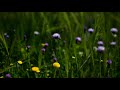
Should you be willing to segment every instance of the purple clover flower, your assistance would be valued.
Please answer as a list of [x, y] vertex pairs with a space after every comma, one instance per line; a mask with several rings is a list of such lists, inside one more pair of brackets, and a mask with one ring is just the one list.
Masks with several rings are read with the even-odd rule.
[[59, 33], [55, 33], [51, 36], [55, 39], [61, 39], [61, 37]]
[[46, 49], [44, 48], [41, 49], [42, 53], [45, 53]]
[[53, 61], [56, 62], [57, 60], [56, 56], [55, 58], [54, 56]]
[[112, 60], [108, 59], [110, 60], [107, 60], [107, 64], [112, 64]]
[[44, 44], [44, 48], [48, 47], [49, 45], [50, 44], [46, 43]]
[[115, 46], [116, 44], [116, 42], [112, 41], [114, 42], [110, 42], [110, 45]]
[[6, 74], [5, 77], [7, 78], [11, 78], [11, 75], [10, 74]]
[[111, 30], [110, 31], [114, 34], [118, 32], [118, 29], [116, 28], [111, 28]]
[[80, 43], [82, 39], [80, 38], [82, 37], [77, 37], [75, 38], [76, 42], [76, 43]]
[[96, 43], [100, 46], [103, 46], [104, 45], [103, 41], [99, 41]]
[[100, 52], [104, 52], [105, 51], [105, 47], [103, 46], [98, 46], [97, 51]]
[[4, 33], [4, 36], [7, 40], [9, 37], [10, 36], [6, 33]]
[[94, 29], [93, 28], [89, 28], [88, 31], [89, 33], [93, 33], [94, 31]]

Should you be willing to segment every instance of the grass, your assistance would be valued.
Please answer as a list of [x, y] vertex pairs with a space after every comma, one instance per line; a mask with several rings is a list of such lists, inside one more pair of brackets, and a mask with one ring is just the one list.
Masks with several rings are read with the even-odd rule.
[[[120, 50], [119, 52], [120, 47], [119, 43], [120, 37], [119, 39], [120, 32], [119, 34], [120, 24], [120, 16], [119, 12], [64, 12], [1, 12], [0, 15], [0, 59], [1, 57], [0, 64], [0, 76], [2, 76], [6, 79], [5, 75], [8, 73], [10, 74], [12, 78], [105, 78], [109, 77], [113, 78], [116, 77], [120, 78], [119, 66], [120, 68], [119, 54]], [[101, 54], [100, 54], [96, 51], [95, 51], [93, 47], [97, 47], [97, 42], [100, 40], [98, 39], [102, 39], [104, 43], [105, 48], [105, 52]], [[57, 68], [53, 67], [53, 56], [57, 58], [61, 68]], [[111, 32], [109, 30], [114, 27], [118, 29], [117, 38], [113, 37]], [[41, 52], [42, 46], [41, 44], [47, 42], [49, 45], [44, 54]], [[59, 33], [62, 39], [58, 40], [54, 40], [51, 36], [55, 33]], [[84, 24], [87, 28], [93, 28], [94, 31], [91, 35], [88, 31], [84, 32]], [[39, 73], [33, 72], [31, 68], [34, 66], [39, 67], [40, 71]], [[76, 45], [75, 38], [78, 36], [82, 38], [82, 39], [81, 43], [77, 44]], [[112, 59], [112, 63], [108, 69], [108, 64], [106, 63], [108, 59]], [[116, 46], [111, 46], [110, 43], [111, 41], [115, 41], [117, 42]], [[28, 45], [32, 46], [31, 47], [28, 52], [26, 48], [27, 44]], [[7, 33], [9, 36], [9, 38], [4, 38], [4, 33]], [[41, 34], [37, 35], [34, 35], [34, 31], [37, 31]], [[24, 64], [18, 64], [17, 60], [21, 60]], [[24, 40], [24, 34], [28, 35], [27, 36], [27, 40]], [[84, 53], [82, 54], [84, 55], [80, 55], [80, 52]], [[12, 63], [14, 65], [9, 65]], [[103, 62], [100, 61], [103, 60]]]

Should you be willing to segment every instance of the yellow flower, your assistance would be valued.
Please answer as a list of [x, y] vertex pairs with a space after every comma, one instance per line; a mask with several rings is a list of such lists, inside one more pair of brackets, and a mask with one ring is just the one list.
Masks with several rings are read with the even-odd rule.
[[38, 67], [32, 67], [32, 71], [37, 72], [39, 73], [40, 71]]
[[103, 60], [99, 61], [102, 62], [103, 62]]
[[22, 64], [23, 62], [19, 60], [18, 63], [18, 64]]
[[60, 68], [60, 64], [58, 62], [54, 62], [53, 65], [53, 67]]
[[41, 45], [44, 46], [46, 45], [42, 43]]

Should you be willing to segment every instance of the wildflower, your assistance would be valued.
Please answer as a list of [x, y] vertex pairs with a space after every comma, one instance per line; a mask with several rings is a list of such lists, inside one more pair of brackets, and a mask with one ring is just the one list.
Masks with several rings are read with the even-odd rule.
[[60, 34], [59, 33], [55, 33], [51, 36], [55, 39], [61, 39]]
[[82, 42], [81, 41], [81, 37], [76, 37], [75, 41], [76, 39], [76, 43]]
[[114, 34], [118, 32], [118, 29], [116, 28], [111, 28], [111, 30], [110, 31]]
[[112, 64], [112, 60], [108, 59], [110, 60], [107, 60], [107, 64]]
[[28, 44], [27, 49], [30, 49], [32, 47], [29, 45]]
[[36, 35], [37, 35], [41, 34], [37, 31], [34, 31], [35, 36]]
[[98, 52], [102, 52], [105, 51], [105, 47], [103, 46], [98, 46], [97, 50]]
[[96, 43], [100, 46], [103, 46], [104, 42], [103, 44], [103, 41], [99, 41]]
[[44, 48], [41, 49], [42, 53], [45, 53], [46, 49]]
[[45, 48], [48, 47], [49, 44], [48, 43], [44, 43], [41, 45]]
[[53, 59], [54, 62], [57, 62], [57, 58], [55, 56]]
[[89, 28], [88, 31], [89, 33], [93, 33], [94, 31], [94, 29], [93, 28]]
[[110, 45], [114, 46], [115, 44], [116, 46], [116, 42], [110, 42]]
[[19, 60], [18, 63], [18, 64], [22, 64], [23, 62]]
[[54, 62], [53, 65], [53, 67], [60, 68], [60, 64], [58, 62]]
[[5, 77], [7, 78], [11, 78], [11, 75], [10, 74], [6, 74]]
[[7, 40], [9, 37], [10, 36], [6, 33], [4, 33], [4, 36]]
[[39, 73], [40, 71], [38, 67], [32, 67], [32, 71], [37, 72]]

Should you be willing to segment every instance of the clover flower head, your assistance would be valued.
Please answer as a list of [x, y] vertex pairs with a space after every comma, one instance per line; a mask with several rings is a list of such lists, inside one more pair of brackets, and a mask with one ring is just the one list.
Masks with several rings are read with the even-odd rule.
[[59, 33], [55, 33], [51, 36], [55, 39], [61, 39], [61, 37]]

